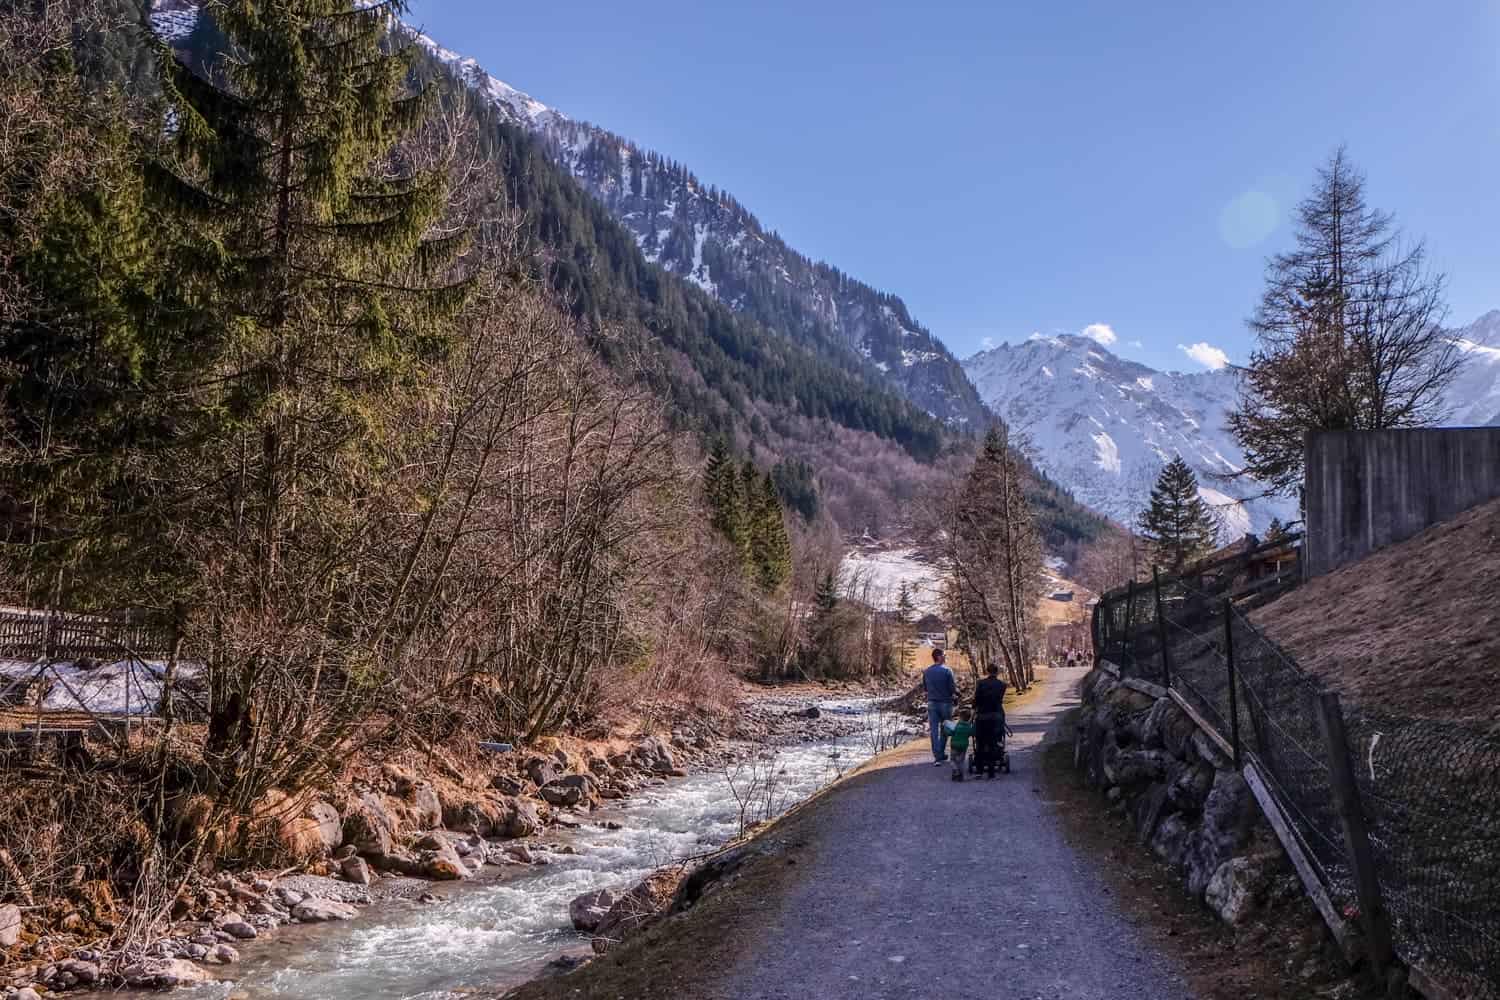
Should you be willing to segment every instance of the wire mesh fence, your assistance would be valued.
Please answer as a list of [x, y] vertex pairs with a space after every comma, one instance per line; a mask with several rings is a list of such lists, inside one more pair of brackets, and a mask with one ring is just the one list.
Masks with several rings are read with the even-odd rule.
[[[1375, 873], [1397, 954], [1458, 996], [1480, 1000], [1500, 1000], [1500, 735], [1463, 726], [1378, 714], [1350, 705], [1345, 714], [1349, 757], [1369, 835]], [[1335, 908], [1350, 916], [1358, 914], [1359, 897], [1330, 767], [1330, 745], [1320, 717], [1320, 696], [1326, 688], [1244, 617], [1243, 586], [1197, 573], [1126, 586], [1101, 597], [1093, 621], [1096, 649], [1126, 675], [1170, 688], [1232, 747], [1237, 757], [1253, 760]], [[1265, 594], [1271, 587], [1251, 586], [1250, 594]]]

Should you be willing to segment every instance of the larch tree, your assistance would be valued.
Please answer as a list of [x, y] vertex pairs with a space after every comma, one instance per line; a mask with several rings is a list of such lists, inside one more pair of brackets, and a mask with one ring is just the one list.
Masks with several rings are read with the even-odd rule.
[[1149, 504], [1141, 514], [1139, 525], [1141, 533], [1163, 567], [1175, 573], [1213, 550], [1217, 539], [1217, 520], [1212, 509], [1200, 495], [1197, 477], [1181, 457], [1177, 456], [1163, 468], [1152, 491]]
[[1377, 430], [1430, 424], [1442, 416], [1443, 393], [1459, 370], [1463, 357], [1441, 327], [1446, 315], [1443, 276], [1428, 271], [1422, 242], [1404, 243], [1390, 215], [1370, 208], [1365, 198], [1364, 178], [1340, 147], [1321, 170], [1315, 191], [1298, 207], [1296, 247], [1268, 261], [1264, 293], [1249, 325], [1258, 341], [1244, 372], [1238, 404], [1227, 423], [1244, 450], [1247, 464], [1240, 474], [1266, 484], [1268, 492], [1294, 496], [1300, 489], [1306, 434], [1319, 430]]

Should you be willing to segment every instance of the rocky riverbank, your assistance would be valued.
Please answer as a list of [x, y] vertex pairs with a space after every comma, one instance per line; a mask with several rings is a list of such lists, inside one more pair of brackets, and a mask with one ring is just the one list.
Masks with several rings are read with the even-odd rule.
[[[346, 920], [382, 900], [431, 900], [434, 883], [509, 878], [522, 866], [546, 866], [576, 850], [557, 836], [596, 821], [590, 813], [677, 777], [726, 769], [771, 747], [862, 735], [873, 725], [856, 703], [800, 691], [756, 693], [729, 719], [696, 722], [627, 740], [546, 740], [524, 751], [458, 764], [433, 754], [433, 767], [406, 760], [355, 770], [341, 788], [283, 803], [273, 831], [283, 844], [306, 859], [293, 870], [222, 872], [194, 879], [172, 902], [169, 922], [150, 940], [107, 951], [19, 928], [9, 955], [23, 958], [0, 977], [0, 995], [30, 1000], [30, 994], [103, 987], [160, 988], [234, 977], [232, 967], [245, 949], [266, 953], [280, 928]], [[673, 887], [658, 878], [596, 894], [591, 906], [579, 909], [573, 922], [607, 944], [654, 910]]]

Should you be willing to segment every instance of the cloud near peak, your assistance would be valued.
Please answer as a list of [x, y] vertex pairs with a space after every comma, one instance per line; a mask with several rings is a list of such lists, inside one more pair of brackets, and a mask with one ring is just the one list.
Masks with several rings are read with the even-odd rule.
[[1108, 324], [1094, 323], [1086, 326], [1081, 332], [1082, 336], [1087, 337], [1104, 346], [1110, 346], [1116, 343], [1118, 338], [1115, 332]]
[[1190, 346], [1179, 344], [1178, 348], [1194, 361], [1212, 370], [1218, 370], [1227, 367], [1229, 363], [1228, 355], [1221, 349], [1205, 342], [1199, 342]]

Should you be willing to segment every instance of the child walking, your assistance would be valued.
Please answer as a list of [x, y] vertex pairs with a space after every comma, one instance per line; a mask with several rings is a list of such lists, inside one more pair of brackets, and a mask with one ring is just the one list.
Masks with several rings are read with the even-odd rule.
[[968, 709], [960, 709], [957, 720], [947, 720], [943, 725], [949, 736], [950, 755], [953, 765], [952, 781], [964, 781], [964, 776], [968, 747], [974, 728], [970, 720], [972, 715]]

